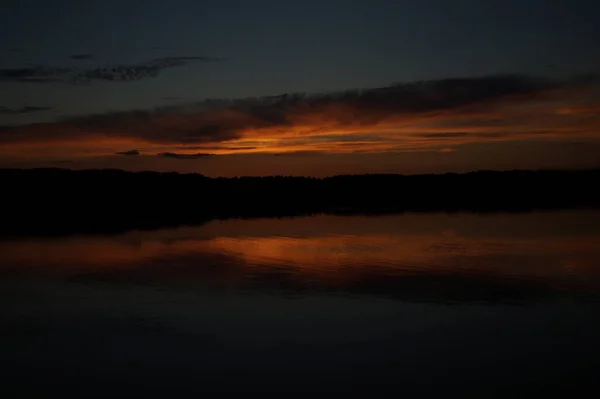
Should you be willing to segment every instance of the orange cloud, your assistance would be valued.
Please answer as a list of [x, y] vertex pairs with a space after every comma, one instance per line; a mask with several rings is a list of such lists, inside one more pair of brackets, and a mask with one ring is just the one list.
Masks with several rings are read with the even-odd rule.
[[583, 115], [600, 116], [600, 105], [596, 104], [589, 104], [591, 105], [570, 106], [563, 108], [559, 109], [556, 113], [563, 115]]
[[593, 99], [598, 89], [594, 82], [551, 81], [523, 76], [491, 76], [478, 78], [451, 79], [395, 85], [387, 87], [308, 96], [297, 94], [252, 99], [212, 101], [178, 107], [169, 107], [152, 110], [120, 112], [69, 118], [52, 123], [0, 127], [0, 156], [4, 159], [30, 159], [102, 156], [135, 150], [146, 156], [172, 152], [183, 156], [196, 154], [279, 153], [306, 151], [334, 153], [406, 151], [445, 151], [463, 144], [537, 139], [600, 138], [600, 116], [597, 104]]

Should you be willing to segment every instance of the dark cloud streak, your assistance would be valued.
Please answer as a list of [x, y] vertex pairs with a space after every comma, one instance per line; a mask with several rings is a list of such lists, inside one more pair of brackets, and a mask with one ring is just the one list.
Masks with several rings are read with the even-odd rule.
[[42, 66], [33, 66], [35, 67], [17, 68], [6, 68], [0, 69], [0, 81], [22, 82], [39, 83], [60, 82], [64, 77], [70, 74], [72, 70], [68, 68], [57, 68]]
[[118, 152], [115, 154], [119, 155], [130, 156], [136, 156], [140, 155], [140, 152], [137, 150], [129, 150], [127, 151]]
[[0, 115], [16, 115], [23, 114], [40, 112], [47, 111], [52, 109], [51, 107], [33, 106], [26, 106], [19, 108], [8, 108], [0, 105]]
[[447, 133], [429, 133], [421, 134], [418, 136], [425, 138], [455, 138], [466, 137], [474, 133], [462, 132], [449, 132]]
[[[182, 66], [196, 62], [216, 62], [221, 61], [225, 59], [203, 56], [174, 56], [157, 58], [137, 64], [119, 64], [86, 69], [80, 68], [60, 68], [45, 66], [40, 66], [20, 68], [6, 68], [0, 69], [0, 81], [31, 83], [51, 83], [58, 82], [72, 84], [81, 84], [96, 81], [126, 82], [139, 80], [158, 76], [163, 70]], [[91, 59], [92, 54], [77, 54], [70, 57], [79, 60]]]
[[184, 147], [176, 147], [177, 150], [225, 150], [236, 151], [253, 150], [257, 148], [258, 147], [252, 146], [186, 146]]
[[76, 60], [90, 60], [94, 59], [94, 55], [92, 54], [74, 54], [69, 57], [70, 58]]
[[204, 153], [187, 154], [183, 154], [168, 152], [164, 152], [162, 153], [158, 153], [157, 156], [164, 157], [164, 158], [183, 159], [198, 159], [210, 157], [214, 156], [214, 154]]

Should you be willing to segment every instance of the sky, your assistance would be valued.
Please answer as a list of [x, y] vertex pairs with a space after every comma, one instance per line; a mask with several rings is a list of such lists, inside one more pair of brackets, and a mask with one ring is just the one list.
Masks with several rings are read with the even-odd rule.
[[221, 0], [123, 1], [7, 0], [0, 9], [0, 167], [122, 168], [129, 170], [196, 172], [212, 176], [261, 175], [325, 175], [353, 173], [436, 173], [488, 169], [600, 167], [600, 48], [599, 3], [591, 0], [419, 0], [366, 0], [245, 1]]

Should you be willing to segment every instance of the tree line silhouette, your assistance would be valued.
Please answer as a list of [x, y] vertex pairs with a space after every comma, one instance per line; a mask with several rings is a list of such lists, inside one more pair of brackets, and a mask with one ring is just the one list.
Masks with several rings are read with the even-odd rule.
[[344, 175], [322, 178], [277, 176], [261, 177], [210, 178], [202, 175], [156, 172], [129, 172], [114, 169], [84, 170], [77, 171], [55, 168], [42, 169], [0, 169], [0, 177], [3, 188], [4, 218], [0, 230], [1, 236], [30, 235], [58, 235], [72, 233], [107, 233], [135, 229], [146, 229], [200, 223], [216, 218], [297, 216], [319, 213], [346, 214], [374, 214], [413, 211], [475, 212], [520, 211], [573, 208], [600, 208], [600, 191], [595, 187], [600, 180], [600, 170], [481, 171], [459, 174], [397, 175], [393, 174]]

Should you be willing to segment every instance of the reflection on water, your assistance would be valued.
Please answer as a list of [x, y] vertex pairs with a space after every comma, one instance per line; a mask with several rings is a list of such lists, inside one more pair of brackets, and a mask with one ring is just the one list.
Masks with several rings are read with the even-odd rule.
[[[0, 356], [9, 360], [12, 382], [7, 388], [13, 393], [28, 379], [35, 378], [40, 389], [68, 389], [78, 392], [100, 380], [108, 391], [117, 387], [141, 393], [139, 383], [155, 377], [145, 394], [178, 389], [185, 391], [353, 391], [357, 389], [440, 393], [452, 388], [463, 394], [489, 390], [485, 396], [510, 393], [513, 388], [534, 392], [583, 389], [598, 361], [600, 270], [600, 212], [587, 211], [520, 214], [411, 214], [370, 217], [316, 216], [307, 218], [215, 221], [199, 227], [128, 233], [120, 235], [8, 240], [0, 242], [0, 329], [3, 333]], [[554, 386], [547, 378], [562, 378], [561, 386]]]
[[[364, 217], [317, 216], [312, 218], [215, 221], [202, 227], [150, 232], [139, 232], [107, 237], [72, 237], [60, 239], [35, 239], [0, 242], [3, 263], [0, 271], [7, 277], [49, 277], [97, 281], [118, 280], [127, 281], [152, 280], [156, 283], [179, 281], [243, 288], [255, 286], [257, 294], [267, 292], [268, 288], [312, 291], [336, 289], [337, 293], [378, 295], [421, 300], [498, 300], [545, 294], [560, 295], [594, 295], [600, 286], [600, 228], [596, 228], [597, 214], [588, 212], [561, 212], [542, 214], [504, 215], [435, 214]], [[443, 298], [453, 292], [457, 298]]]

